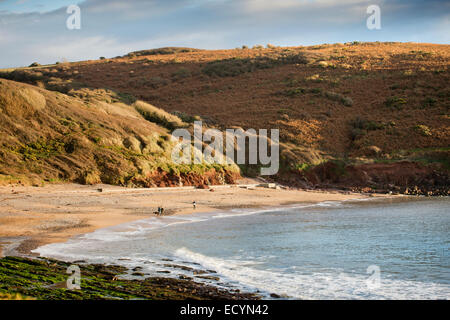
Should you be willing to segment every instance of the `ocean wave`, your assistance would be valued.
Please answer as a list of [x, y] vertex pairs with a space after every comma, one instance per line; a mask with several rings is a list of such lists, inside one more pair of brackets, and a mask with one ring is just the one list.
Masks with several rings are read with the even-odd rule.
[[251, 290], [257, 290], [269, 293], [273, 293], [293, 299], [394, 299], [398, 300], [437, 299], [450, 299], [450, 286], [441, 284], [391, 279], [382, 279], [379, 288], [370, 288], [367, 284], [368, 276], [342, 273], [338, 270], [332, 273], [321, 273], [301, 274], [296, 267], [295, 273], [285, 273], [274, 270], [261, 270], [247, 266], [239, 260], [221, 259], [207, 256], [193, 252], [185, 248], [180, 248], [174, 253], [180, 258], [198, 263], [205, 268], [213, 269], [230, 281], [237, 282]]

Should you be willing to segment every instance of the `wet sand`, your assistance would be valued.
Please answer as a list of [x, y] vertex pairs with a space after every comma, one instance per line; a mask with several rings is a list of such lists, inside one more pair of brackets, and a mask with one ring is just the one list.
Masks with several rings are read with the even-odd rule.
[[196, 201], [197, 205], [195, 212], [212, 212], [225, 209], [276, 206], [307, 202], [311, 203], [325, 201], [356, 199], [368, 196], [337, 191], [333, 192], [307, 191], [261, 188], [247, 188], [235, 186], [217, 186], [209, 190], [191, 189], [132, 189], [108, 185], [88, 186], [73, 184], [61, 184], [42, 187], [18, 186], [0, 186], [0, 256], [23, 254], [30, 255], [30, 251], [42, 245], [65, 241], [71, 237], [104, 228], [153, 216], [159, 205], [165, 208], [165, 214], [188, 214], [194, 212], [192, 201]]

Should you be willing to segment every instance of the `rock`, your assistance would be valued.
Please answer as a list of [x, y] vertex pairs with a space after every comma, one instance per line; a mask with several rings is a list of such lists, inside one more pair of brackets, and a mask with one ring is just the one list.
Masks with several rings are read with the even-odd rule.
[[209, 280], [218, 281], [221, 279], [218, 277], [214, 276], [210, 276], [198, 275], [200, 276], [196, 276], [196, 278], [206, 279]]
[[169, 264], [164, 264], [164, 267], [166, 267], [180, 269], [186, 271], [190, 271], [194, 270], [193, 268], [185, 266]]
[[271, 292], [270, 297], [278, 299], [282, 297], [281, 296], [277, 294], [273, 293], [272, 294]]
[[194, 270], [193, 273], [195, 275], [207, 274], [208, 272], [204, 270]]

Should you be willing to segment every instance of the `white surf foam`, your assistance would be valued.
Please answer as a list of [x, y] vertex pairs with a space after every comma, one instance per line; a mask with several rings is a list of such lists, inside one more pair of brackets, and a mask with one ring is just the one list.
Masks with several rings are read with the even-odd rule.
[[367, 285], [367, 277], [363, 275], [345, 274], [336, 269], [336, 272], [304, 274], [297, 267], [289, 273], [276, 270], [261, 270], [246, 266], [248, 262], [210, 257], [191, 251], [185, 248], [180, 248], [175, 252], [180, 258], [198, 263], [206, 268], [215, 270], [221, 275], [232, 281], [237, 282], [246, 287], [255, 290], [255, 289], [269, 293], [276, 293], [280, 295], [296, 299], [417, 299], [450, 299], [450, 286], [440, 284], [390, 279], [381, 279], [380, 288], [370, 289]]

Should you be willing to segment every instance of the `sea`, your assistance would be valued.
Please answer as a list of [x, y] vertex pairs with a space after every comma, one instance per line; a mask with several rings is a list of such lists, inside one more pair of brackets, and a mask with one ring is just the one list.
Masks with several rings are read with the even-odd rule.
[[196, 281], [226, 289], [257, 293], [268, 299], [333, 299], [344, 300], [363, 299], [388, 300], [433, 299], [450, 299], [450, 198], [393, 197], [389, 198], [371, 198], [348, 201], [327, 201], [319, 203], [301, 203], [294, 205], [253, 209], [239, 209], [184, 215], [154, 217], [99, 230], [92, 233], [75, 237], [66, 242], [46, 245], [33, 251], [43, 256], [78, 263], [100, 263], [122, 265], [131, 270], [123, 277], [133, 279], [143, 278], [141, 274], [133, 275], [133, 268], [148, 277], [155, 276], [192, 278]]

